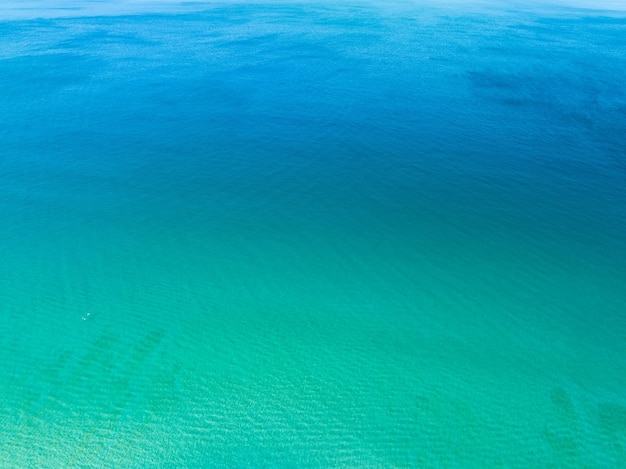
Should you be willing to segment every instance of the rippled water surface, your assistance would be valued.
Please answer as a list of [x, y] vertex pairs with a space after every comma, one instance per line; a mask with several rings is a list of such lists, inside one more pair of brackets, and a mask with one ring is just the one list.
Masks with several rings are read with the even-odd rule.
[[3, 1], [0, 18], [0, 465], [4, 467], [619, 467], [626, 460], [626, 13], [568, 7], [359, 3], [182, 4], [157, 7], [144, 4], [120, 12], [103, 4], [67, 3], [66, 10], [43, 9], [40, 1], [9, 7]]

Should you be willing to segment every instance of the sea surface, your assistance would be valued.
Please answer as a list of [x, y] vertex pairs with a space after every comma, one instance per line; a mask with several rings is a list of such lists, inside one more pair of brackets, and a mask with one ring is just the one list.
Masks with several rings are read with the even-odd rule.
[[491, 2], [336, 2], [223, 3], [69, 2], [0, 2], [0, 467], [235, 467], [441, 467], [626, 468], [626, 10], [592, 9], [589, 5]]

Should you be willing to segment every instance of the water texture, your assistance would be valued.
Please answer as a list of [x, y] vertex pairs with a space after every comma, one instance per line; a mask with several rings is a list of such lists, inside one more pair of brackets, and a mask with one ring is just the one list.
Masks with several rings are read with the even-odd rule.
[[0, 10], [0, 467], [620, 467], [626, 462], [626, 13], [549, 5], [361, 3], [134, 4], [127, 12], [100, 3], [68, 3], [63, 11], [32, 3]]

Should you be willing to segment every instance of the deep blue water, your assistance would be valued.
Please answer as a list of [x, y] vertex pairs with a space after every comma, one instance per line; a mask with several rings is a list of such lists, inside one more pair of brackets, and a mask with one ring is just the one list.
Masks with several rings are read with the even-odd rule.
[[136, 5], [104, 2], [51, 7], [0, 5], [0, 463], [7, 467], [216, 467], [618, 467], [626, 464], [626, 15], [622, 12], [541, 5], [365, 3], [188, 4]]

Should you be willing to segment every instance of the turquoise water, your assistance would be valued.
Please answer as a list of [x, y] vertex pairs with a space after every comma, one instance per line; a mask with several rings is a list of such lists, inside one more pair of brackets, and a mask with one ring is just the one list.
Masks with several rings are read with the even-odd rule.
[[2, 4], [0, 30], [0, 467], [626, 467], [626, 13], [572, 7], [366, 3], [170, 4], [67, 3], [63, 9], [47, 9], [33, 2], [19, 8]]

